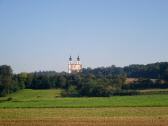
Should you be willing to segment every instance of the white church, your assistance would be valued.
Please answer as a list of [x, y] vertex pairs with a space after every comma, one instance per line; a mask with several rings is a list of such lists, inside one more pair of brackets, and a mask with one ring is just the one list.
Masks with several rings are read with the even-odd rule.
[[80, 59], [78, 55], [76, 62], [74, 63], [73, 64], [72, 57], [70, 56], [68, 64], [68, 73], [76, 73], [81, 72], [82, 68], [82, 64], [80, 63]]

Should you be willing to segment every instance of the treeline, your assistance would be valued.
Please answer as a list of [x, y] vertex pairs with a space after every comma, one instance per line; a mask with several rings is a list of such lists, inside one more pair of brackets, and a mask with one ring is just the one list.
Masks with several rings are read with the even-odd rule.
[[128, 76], [126, 77], [137, 78], [147, 78], [151, 79], [151, 78], [155, 79], [159, 79], [168, 80], [168, 62], [162, 62], [158, 63], [160, 62], [151, 64], [143, 65], [132, 65], [126, 66], [122, 68], [123, 67], [115, 67], [114, 65], [110, 67], [101, 67], [93, 69], [89, 68], [83, 70], [83, 73], [86, 74], [91, 74], [89, 73], [93, 74], [97, 76], [101, 76], [122, 75], [124, 74]]
[[0, 94], [1, 96], [5, 96], [5, 95], [16, 91], [20, 89], [26, 88], [31, 89], [41, 89], [60, 88], [65, 90], [62, 94], [64, 96], [110, 96], [121, 89], [122, 88], [122, 84], [125, 82], [126, 76], [122, 75], [110, 76], [104, 77], [106, 76], [99, 76], [99, 77], [93, 74], [75, 73], [77, 74], [59, 73], [53, 71], [45, 72], [26, 73], [14, 74], [13, 74], [10, 66], [0, 66]]
[[168, 88], [168, 82], [163, 80], [157, 79], [140, 78], [130, 83], [126, 84], [125, 83], [122, 87], [123, 90], [137, 90], [152, 89], [163, 89]]
[[21, 80], [24, 80], [25, 86], [26, 88], [35, 89], [44, 89], [57, 88], [61, 88], [65, 90], [62, 94], [64, 96], [110, 96], [114, 91], [122, 89], [121, 88], [123, 83], [125, 82], [126, 76], [110, 76], [105, 78], [104, 76], [100, 77], [98, 77], [93, 74], [89, 74], [87, 75], [82, 73], [70, 74], [66, 73], [46, 72], [37, 72], [35, 73], [31, 73], [27, 74], [23, 73], [20, 74]]
[[[11, 67], [6, 65], [0, 66], [0, 95], [3, 96], [7, 94], [11, 93], [24, 88], [33, 89], [42, 89], [59, 88], [64, 89], [63, 96], [102, 96], [123, 95], [127, 95], [138, 94], [137, 90], [141, 89], [162, 88], [168, 88], [168, 62], [163, 62], [161, 63], [157, 63], [145, 65], [132, 65], [124, 67], [117, 67], [113, 66], [109, 67], [103, 67], [92, 69], [91, 68], [83, 69], [81, 73], [72, 74], [64, 73], [66, 72], [59, 73], [52, 71], [41, 72], [27, 73], [13, 74]], [[130, 83], [126, 84], [126, 77], [138, 78], [139, 79]]]
[[143, 78], [150, 78], [159, 79], [168, 80], [168, 62], [163, 62], [159, 63], [156, 63], [144, 65], [133, 65], [127, 66], [123, 68], [125, 73], [126, 73], [128, 77]]

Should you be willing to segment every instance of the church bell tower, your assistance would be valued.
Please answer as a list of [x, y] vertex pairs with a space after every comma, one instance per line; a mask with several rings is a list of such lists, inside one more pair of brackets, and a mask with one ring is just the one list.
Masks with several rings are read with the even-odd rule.
[[72, 57], [70, 56], [68, 64], [68, 73], [76, 73], [81, 72], [82, 68], [82, 64], [80, 62], [80, 58], [78, 55], [76, 62], [77, 63], [73, 63], [72, 61]]
[[68, 73], [71, 73], [71, 67], [72, 61], [72, 57], [70, 55], [68, 65]]

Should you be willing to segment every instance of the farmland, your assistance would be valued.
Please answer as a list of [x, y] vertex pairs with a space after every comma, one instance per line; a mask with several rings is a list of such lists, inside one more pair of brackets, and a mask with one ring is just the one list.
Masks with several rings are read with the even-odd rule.
[[17, 109], [19, 108], [11, 109], [0, 109], [1, 113], [0, 114], [0, 119], [41, 119], [60, 118], [97, 118], [104, 117], [102, 118], [111, 117], [153, 117], [155, 118], [160, 117], [165, 118], [163, 117], [168, 117], [168, 107], [118, 107], [114, 108], [27, 108]]
[[0, 108], [84, 108], [113, 107], [168, 107], [168, 99], [167, 94], [144, 95], [132, 96], [122, 96], [104, 97], [88, 97], [72, 98], [68, 98], [70, 97], [64, 98], [60, 97], [60, 90], [53, 90], [55, 89], [49, 90], [36, 90], [26, 89], [19, 92], [10, 95], [6, 97], [1, 98]]
[[61, 90], [57, 90], [53, 89], [49, 90], [36, 90], [26, 89], [9, 95], [5, 97], [0, 97], [0, 125], [9, 126], [14, 126], [12, 125], [20, 126], [24, 125], [27, 126], [31, 125], [35, 126], [39, 125], [40, 126], [47, 126], [45, 125], [52, 126], [54, 125], [59, 126], [67, 126], [65, 125], [74, 126], [82, 126], [86, 125], [91, 126], [109, 126], [113, 125], [122, 126], [129, 126], [133, 125], [144, 126], [156, 126], [160, 125], [165, 126], [168, 124], [168, 95], [166, 94], [145, 95], [131, 96], [122, 96], [104, 97], [106, 98], [100, 97], [94, 97], [88, 98], [90, 97], [70, 98], [63, 98], [60, 96]]
[[19, 126], [23, 126], [21, 125], [27, 126], [31, 125], [35, 126], [39, 125], [40, 126], [47, 126], [45, 125], [52, 126], [54, 125], [59, 126], [67, 126], [65, 125], [72, 126], [86, 126], [84, 125], [93, 126], [125, 126], [132, 126], [136, 125], [141, 126], [159, 126], [157, 125], [166, 126], [168, 123], [168, 107], [114, 107], [116, 108], [110, 107], [112, 108], [25, 108], [17, 109], [19, 108], [7, 109], [0, 109], [0, 125], [2, 125], [7, 126], [5, 125], [12, 126], [14, 125]]

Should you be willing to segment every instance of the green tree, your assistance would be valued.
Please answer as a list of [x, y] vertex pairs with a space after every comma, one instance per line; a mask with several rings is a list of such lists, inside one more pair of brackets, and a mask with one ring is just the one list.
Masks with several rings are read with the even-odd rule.
[[66, 94], [67, 92], [67, 96], [75, 97], [79, 96], [79, 93], [76, 86], [71, 86], [67, 89]]
[[59, 87], [63, 88], [67, 88], [67, 84], [66, 79], [64, 76], [59, 76], [58, 79], [58, 83]]
[[4, 65], [2, 66], [0, 66], [0, 85], [1, 93], [0, 91], [1, 95], [3, 92], [3, 95], [8, 94], [10, 93], [10, 89], [12, 86], [12, 70], [10, 66]]

